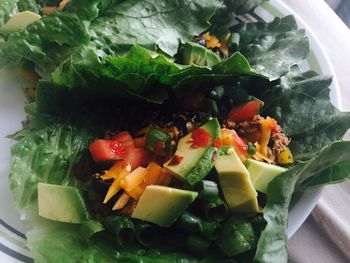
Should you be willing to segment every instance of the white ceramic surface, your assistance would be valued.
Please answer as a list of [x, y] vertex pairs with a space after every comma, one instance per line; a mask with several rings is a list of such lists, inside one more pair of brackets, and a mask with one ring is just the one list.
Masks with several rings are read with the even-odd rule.
[[[0, 262], [33, 262], [30, 258], [30, 253], [25, 245], [24, 228], [19, 216], [14, 207], [7, 180], [9, 172], [10, 158], [10, 147], [13, 142], [5, 137], [15, 132], [21, 128], [21, 122], [25, 117], [23, 108], [25, 100], [22, 89], [27, 85], [23, 81], [19, 81], [20, 75], [13, 70], [2, 70], [0, 73]], [[305, 28], [310, 39], [312, 52], [308, 58], [307, 63], [302, 64], [304, 69], [311, 68], [320, 73], [334, 76], [333, 81], [331, 95], [333, 103], [339, 107], [339, 95], [341, 92], [338, 86], [336, 78], [328, 59], [321, 45], [313, 35], [304, 22], [286, 6], [278, 0], [271, 0], [270, 2], [256, 9], [254, 14], [241, 17], [242, 20], [254, 21], [261, 19], [266, 21], [270, 21], [276, 16], [283, 16], [292, 14], [297, 18], [298, 24], [301, 28]], [[290, 212], [288, 232], [290, 238], [305, 220], [316, 204], [322, 190], [313, 190], [302, 195], [298, 201], [292, 208]]]

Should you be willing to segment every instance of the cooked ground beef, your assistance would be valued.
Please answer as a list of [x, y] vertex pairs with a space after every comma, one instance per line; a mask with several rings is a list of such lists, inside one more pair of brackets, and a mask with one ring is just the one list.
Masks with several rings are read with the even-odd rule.
[[290, 139], [288, 139], [284, 133], [272, 133], [271, 137], [270, 142], [272, 148], [272, 152], [276, 155], [278, 155], [286, 149], [290, 143]]

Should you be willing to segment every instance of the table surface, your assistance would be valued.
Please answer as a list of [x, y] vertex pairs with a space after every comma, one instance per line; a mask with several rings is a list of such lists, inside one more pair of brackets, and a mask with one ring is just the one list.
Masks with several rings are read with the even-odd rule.
[[[289, 262], [294, 263], [320, 263], [327, 262], [331, 263], [350, 262], [350, 211], [349, 207], [350, 199], [350, 182], [346, 182], [338, 185], [332, 185], [325, 188], [319, 201], [312, 213], [303, 225], [289, 241]], [[350, 31], [347, 27], [326, 3], [321, 0], [282, 0], [298, 14], [310, 27], [313, 32], [320, 41], [329, 57], [335, 72], [342, 94], [341, 98], [342, 110], [346, 111], [350, 111], [350, 76]]]

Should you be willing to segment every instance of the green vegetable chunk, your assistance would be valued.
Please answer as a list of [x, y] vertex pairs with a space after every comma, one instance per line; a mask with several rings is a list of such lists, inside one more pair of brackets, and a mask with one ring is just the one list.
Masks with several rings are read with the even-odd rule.
[[48, 219], [61, 222], [72, 223], [81, 223], [87, 219], [88, 215], [87, 208], [81, 195], [77, 188], [70, 186], [55, 185], [51, 184], [39, 183], [38, 186], [38, 205], [39, 215]]
[[176, 220], [185, 210], [196, 198], [198, 194], [192, 191], [182, 190], [174, 188], [156, 185], [151, 185], [146, 187], [138, 202], [136, 207], [133, 212], [132, 217], [133, 218], [144, 220], [158, 225], [164, 227], [168, 227], [173, 224]]
[[206, 180], [202, 180], [196, 185], [194, 189], [199, 192], [199, 194], [198, 198], [203, 199], [209, 199], [216, 198], [219, 194], [219, 190], [217, 185], [215, 182]]
[[221, 149], [221, 154], [217, 158], [215, 162], [215, 168], [218, 174], [219, 179], [220, 183], [225, 199], [228, 204], [229, 208], [232, 212], [243, 213], [254, 213], [259, 212], [259, 209], [257, 199], [257, 194], [251, 181], [250, 176], [248, 171], [237, 155], [233, 148], [228, 148], [226, 147]]
[[186, 243], [186, 248], [192, 253], [196, 255], [201, 256], [207, 251], [211, 243], [211, 241], [196, 235], [191, 235], [187, 238]]
[[81, 227], [81, 231], [83, 236], [87, 239], [91, 238], [92, 237], [97, 233], [102, 231], [105, 229], [103, 225], [98, 221], [94, 220], [89, 220], [85, 222], [84, 222]]
[[200, 128], [205, 130], [210, 136], [210, 143], [208, 146], [200, 147], [193, 147], [191, 141], [192, 133], [190, 133], [184, 137], [180, 139], [177, 149], [174, 155], [183, 158], [178, 164], [173, 164], [172, 159], [165, 163], [164, 167], [177, 177], [182, 180], [193, 186], [205, 177], [209, 173], [213, 166], [213, 157], [216, 151], [211, 145], [215, 139], [220, 136], [220, 125], [217, 119], [215, 118], [210, 120], [206, 123], [200, 127]]
[[232, 257], [249, 250], [256, 244], [256, 235], [253, 227], [251, 223], [247, 221], [247, 219], [242, 218], [238, 218], [233, 216], [226, 222], [223, 228], [222, 233], [216, 243], [218, 246], [227, 257]]
[[157, 152], [162, 151], [166, 154], [169, 153], [171, 145], [171, 138], [169, 134], [164, 132], [160, 129], [156, 128], [150, 128], [146, 135], [146, 147], [149, 151], [153, 152]]
[[203, 199], [199, 201], [199, 205], [205, 218], [209, 220], [211, 220], [219, 222], [223, 221], [227, 218], [229, 210], [228, 206], [227, 205], [222, 198], [218, 197], [211, 199]]
[[129, 218], [118, 216], [110, 216], [103, 220], [103, 225], [110, 231], [114, 234], [118, 245], [120, 246], [127, 245], [133, 242], [135, 238], [135, 228], [134, 224]]

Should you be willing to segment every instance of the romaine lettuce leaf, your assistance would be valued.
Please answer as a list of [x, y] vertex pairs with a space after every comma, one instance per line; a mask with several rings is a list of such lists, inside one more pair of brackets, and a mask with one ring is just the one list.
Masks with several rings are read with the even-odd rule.
[[309, 41], [304, 30], [298, 28], [295, 18], [291, 16], [280, 18], [275, 18], [274, 22], [268, 23], [262, 22], [242, 24], [241, 23], [231, 29], [232, 33], [240, 34], [237, 40], [237, 48], [233, 50], [239, 51], [245, 56], [246, 56], [253, 69], [260, 74], [269, 76], [269, 80], [275, 80], [287, 73], [291, 66], [301, 63], [306, 58], [309, 53]]
[[[203, 89], [239, 75], [249, 75], [258, 76], [259, 74], [252, 70], [247, 60], [238, 52], [232, 55], [229, 59], [223, 60], [212, 66], [182, 65], [174, 63], [165, 56], [160, 54], [151, 52], [135, 44], [125, 56], [108, 56], [103, 64], [99, 62], [98, 57], [94, 54], [92, 50], [87, 49], [81, 50], [80, 54], [86, 54], [82, 58], [75, 57], [75, 66], [64, 64], [57, 68], [52, 75], [54, 84], [60, 85], [63, 93], [66, 86], [66, 92], [72, 91], [72, 94], [81, 92], [81, 95], [88, 91], [93, 93], [97, 96], [109, 89], [111, 94], [118, 94], [119, 96], [135, 98], [157, 103], [161, 103], [168, 98], [168, 89], [172, 89], [175, 93], [188, 92], [195, 89]], [[85, 61], [89, 60], [94, 67], [86, 66]], [[45, 101], [41, 103], [41, 94], [38, 98], [39, 108]], [[37, 93], [41, 93], [39, 85]]]
[[37, 198], [37, 183], [42, 182], [55, 184], [72, 185], [76, 184], [72, 169], [79, 157], [86, 148], [91, 139], [85, 130], [66, 124], [56, 123], [39, 129], [32, 129], [25, 133], [21, 133], [25, 136], [18, 141], [12, 148], [11, 153], [12, 157], [11, 162], [11, 170], [9, 178], [10, 186], [19, 211], [24, 212], [26, 208], [33, 204]]
[[159, 251], [155, 249], [151, 249], [129, 248], [117, 249], [115, 245], [115, 240], [111, 237], [110, 233], [104, 233], [96, 234], [91, 240], [86, 240], [82, 234], [79, 226], [54, 222], [42, 219], [35, 219], [34, 228], [27, 233], [29, 249], [31, 249], [35, 262], [42, 263], [57, 262], [58, 258], [61, 262], [70, 263], [75, 263], [79, 262], [94, 263], [133, 262], [131, 263], [198, 263], [201, 261], [189, 255], [179, 252], [179, 253]]
[[18, 9], [16, 4], [18, 0], [7, 0], [7, 1], [1, 4], [0, 7], [0, 26], [1, 26], [7, 22], [10, 17], [16, 13], [17, 13]]
[[58, 5], [60, 2], [60, 0], [17, 0], [17, 3], [18, 9], [20, 12], [28, 10], [39, 14], [40, 13], [42, 8], [44, 7], [53, 6], [58, 6]]
[[26, 29], [9, 35], [7, 41], [0, 43], [0, 66], [7, 66], [13, 64], [17, 64], [23, 60], [31, 61], [36, 65], [40, 74], [44, 77], [49, 77], [52, 70], [60, 64], [72, 52], [72, 48], [89, 42], [90, 36], [88, 30], [89, 26], [88, 22], [96, 17], [98, 13], [97, 5], [99, 0], [83, 0], [85, 1], [72, 0], [68, 5], [64, 12], [55, 12], [48, 16], [44, 16], [39, 20], [29, 25]]

